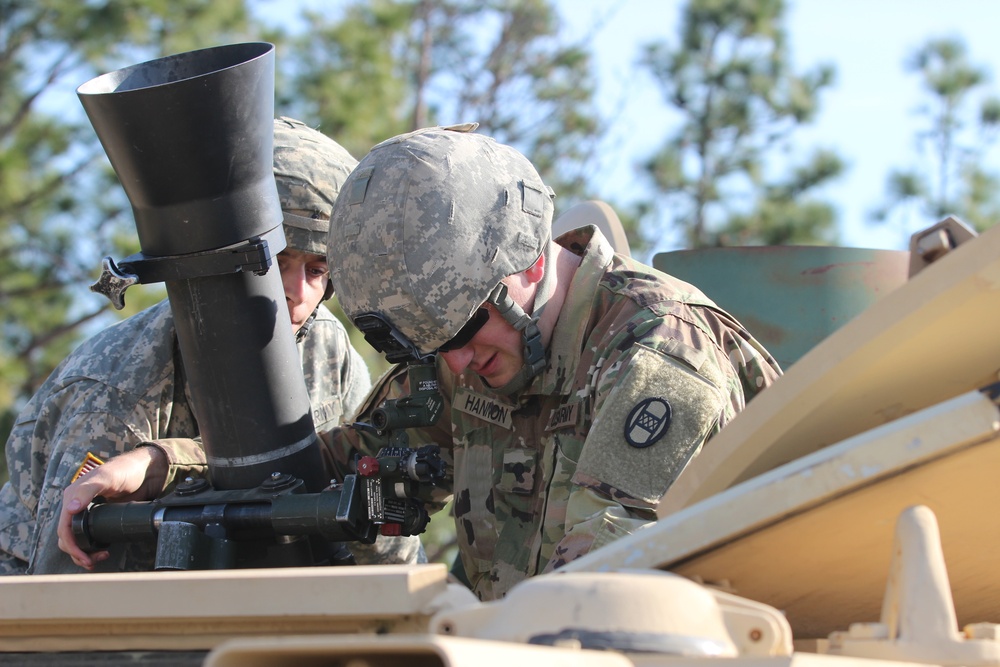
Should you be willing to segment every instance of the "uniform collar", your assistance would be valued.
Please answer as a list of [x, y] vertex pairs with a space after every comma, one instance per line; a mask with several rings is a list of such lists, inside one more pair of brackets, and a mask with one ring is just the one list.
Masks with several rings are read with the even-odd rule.
[[570, 393], [585, 340], [590, 333], [585, 326], [591, 319], [599, 283], [611, 263], [614, 253], [613, 248], [606, 238], [596, 226], [587, 226], [564, 234], [555, 239], [556, 243], [581, 257], [581, 263], [574, 276], [563, 304], [548, 347], [548, 363], [546, 369], [522, 395], [535, 394], [549, 395]]

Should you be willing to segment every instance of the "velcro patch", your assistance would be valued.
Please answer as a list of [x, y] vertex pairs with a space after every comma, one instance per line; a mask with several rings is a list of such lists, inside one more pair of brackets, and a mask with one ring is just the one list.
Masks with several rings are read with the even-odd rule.
[[374, 167], [366, 167], [356, 171], [348, 193], [346, 193], [349, 204], [360, 204], [364, 202], [368, 185], [371, 177], [374, 171]]
[[512, 413], [514, 406], [498, 400], [494, 397], [485, 396], [464, 388], [458, 388], [452, 401], [452, 407], [460, 411], [509, 430], [512, 428]]
[[540, 217], [544, 214], [545, 199], [545, 195], [541, 189], [527, 182], [522, 181], [523, 197], [522, 206], [522, 210], [526, 213], [535, 217]]
[[621, 371], [617, 384], [605, 402], [587, 437], [577, 468], [578, 473], [599, 480], [637, 499], [652, 503], [657, 502], [699, 449], [721, 413], [725, 399], [721, 390], [674, 358], [643, 346], [636, 346], [632, 357]]

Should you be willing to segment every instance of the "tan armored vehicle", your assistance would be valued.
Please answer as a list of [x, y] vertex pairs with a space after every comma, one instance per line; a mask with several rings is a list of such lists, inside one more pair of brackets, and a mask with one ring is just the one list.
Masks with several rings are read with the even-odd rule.
[[[688, 665], [863, 667], [906, 664], [1000, 666], [1000, 579], [989, 562], [998, 538], [1000, 442], [1000, 227], [977, 236], [951, 218], [915, 236], [858, 313], [838, 319], [786, 365], [786, 375], [754, 401], [696, 457], [663, 498], [659, 522], [549, 574], [520, 583], [504, 600], [481, 604], [461, 584], [451, 583], [445, 565], [265, 568], [0, 578], [0, 664], [103, 664], [373, 666], [571, 665], [575, 666]], [[798, 279], [847, 271], [864, 284], [864, 261], [815, 265]], [[752, 327], [769, 348], [782, 349], [783, 328]], [[742, 319], [741, 307], [708, 288], [707, 293]], [[767, 317], [767, 308], [755, 306], [747, 315]], [[655, 262], [681, 264], [681, 259], [659, 256]]]

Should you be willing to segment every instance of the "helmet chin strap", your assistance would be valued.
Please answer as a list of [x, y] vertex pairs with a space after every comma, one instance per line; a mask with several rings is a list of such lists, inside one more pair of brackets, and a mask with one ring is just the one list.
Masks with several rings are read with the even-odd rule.
[[[319, 305], [312, 312], [308, 319], [303, 324], [295, 334], [295, 338], [296, 342], [300, 342], [305, 339], [317, 316]], [[321, 303], [329, 299], [333, 295], [334, 289], [332, 279], [328, 278], [323, 297]]]
[[500, 387], [493, 388], [497, 393], [507, 396], [517, 393], [528, 387], [533, 379], [543, 371], [546, 365], [546, 353], [538, 326], [538, 321], [555, 289], [554, 245], [548, 242], [543, 253], [545, 258], [543, 275], [537, 286], [534, 302], [533, 312], [530, 316], [509, 296], [507, 286], [501, 282], [493, 290], [487, 300], [495, 306], [498, 312], [522, 335], [524, 364], [510, 381]]
[[295, 332], [295, 341], [298, 343], [305, 339], [318, 314], [318, 306], [311, 314], [299, 329]]

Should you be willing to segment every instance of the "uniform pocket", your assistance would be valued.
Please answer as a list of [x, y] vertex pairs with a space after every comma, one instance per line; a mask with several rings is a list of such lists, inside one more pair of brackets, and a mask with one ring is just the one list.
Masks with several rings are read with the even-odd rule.
[[537, 453], [524, 449], [512, 449], [504, 451], [502, 463], [502, 469], [498, 489], [503, 492], [518, 495], [530, 495], [534, 489], [537, 469]]

